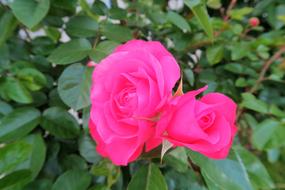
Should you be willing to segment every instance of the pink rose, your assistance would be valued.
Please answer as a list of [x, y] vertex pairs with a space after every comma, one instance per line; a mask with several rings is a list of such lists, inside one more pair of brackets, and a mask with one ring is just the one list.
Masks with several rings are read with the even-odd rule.
[[95, 68], [92, 79], [91, 98], [92, 103], [89, 128], [92, 136], [97, 143], [97, 150], [101, 155], [110, 159], [117, 165], [126, 165], [137, 158], [141, 153], [145, 145], [148, 150], [157, 145], [158, 141], [151, 139], [154, 136], [156, 123], [154, 121], [165, 104], [171, 96], [173, 88], [180, 76], [180, 70], [178, 65], [172, 55], [158, 42], [148, 42], [140, 40], [132, 40], [123, 45], [117, 47], [115, 51], [99, 63]]
[[204, 96], [200, 100], [196, 100], [195, 96], [204, 91], [207, 87], [195, 91], [191, 91], [181, 96], [174, 98], [161, 116], [161, 120], [158, 122], [157, 129], [157, 134], [160, 134], [163, 138], [168, 140], [175, 146], [184, 146], [205, 155], [205, 156], [216, 159], [221, 159], [227, 156], [235, 134], [237, 130], [235, 126], [236, 112], [236, 104], [228, 97], [220, 93], [210, 93]]

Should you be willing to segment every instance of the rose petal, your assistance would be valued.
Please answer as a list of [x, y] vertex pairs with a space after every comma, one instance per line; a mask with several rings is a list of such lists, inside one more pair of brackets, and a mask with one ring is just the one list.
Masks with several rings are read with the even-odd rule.
[[211, 93], [207, 94], [201, 98], [201, 102], [203, 102], [207, 104], [219, 104], [215, 106], [215, 109], [226, 117], [226, 118], [231, 124], [232, 126], [235, 122], [236, 115], [236, 111], [237, 107], [235, 102], [233, 102], [233, 100], [224, 95], [220, 93]]

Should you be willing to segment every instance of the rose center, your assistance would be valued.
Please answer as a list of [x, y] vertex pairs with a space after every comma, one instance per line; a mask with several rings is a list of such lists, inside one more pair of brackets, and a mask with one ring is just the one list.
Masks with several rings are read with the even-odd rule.
[[136, 88], [132, 86], [129, 86], [121, 90], [121, 92], [117, 95], [115, 100], [117, 105], [117, 106], [121, 112], [125, 113], [129, 113], [136, 107], [137, 103], [137, 99]]
[[198, 118], [198, 123], [200, 127], [204, 130], [209, 129], [207, 128], [211, 127], [214, 122], [215, 118], [215, 113], [213, 112], [205, 114], [204, 114], [199, 117]]

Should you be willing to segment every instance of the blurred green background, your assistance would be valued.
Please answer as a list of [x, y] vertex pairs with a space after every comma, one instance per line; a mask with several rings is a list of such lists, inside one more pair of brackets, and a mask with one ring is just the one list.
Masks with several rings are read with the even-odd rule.
[[[91, 1], [81, 0], [0, 0], [0, 190], [7, 190], [137, 190], [256, 190], [285, 189], [285, 58], [285, 0], [128, 0]], [[234, 99], [239, 105], [237, 122], [239, 130], [229, 157], [224, 160], [211, 160], [197, 153], [181, 148], [174, 149], [167, 153], [161, 164], [158, 158], [151, 159], [152, 155], [143, 155], [148, 159], [141, 159], [124, 167], [114, 166], [107, 160], [100, 157], [95, 150], [96, 146], [88, 134], [89, 94], [92, 68], [86, 66], [89, 59], [98, 62], [112, 51], [117, 45], [134, 38], [160, 41], [173, 53], [183, 71], [184, 85], [185, 92], [209, 84], [207, 92], [216, 91], [224, 93]]]

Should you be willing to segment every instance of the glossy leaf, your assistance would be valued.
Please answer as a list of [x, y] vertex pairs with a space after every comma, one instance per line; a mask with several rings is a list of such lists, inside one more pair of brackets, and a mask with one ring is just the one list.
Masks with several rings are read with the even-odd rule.
[[34, 27], [35, 26], [45, 17], [48, 12], [50, 4], [50, 1], [48, 0], [43, 0], [39, 1], [29, 0], [21, 1], [23, 0], [14, 0], [9, 3], [9, 5], [18, 20], [30, 28]]
[[0, 142], [4, 142], [11, 141], [17, 139], [18, 139], [26, 135], [36, 127], [40, 122], [40, 113], [37, 109], [33, 108], [19, 108], [11, 112], [0, 120]]
[[167, 190], [167, 186], [164, 178], [159, 169], [156, 165], [151, 163], [147, 166], [143, 166], [135, 173], [130, 182], [127, 189], [130, 190], [135, 190], [139, 189], [144, 190]]
[[191, 9], [195, 16], [198, 20], [204, 30], [210, 39], [213, 40], [214, 36], [213, 34], [213, 30], [209, 15], [208, 14], [206, 7], [202, 0], [184, 0], [184, 3]]
[[84, 39], [75, 39], [73, 40], [61, 45], [52, 52], [48, 58], [49, 61], [55, 64], [63, 65], [73, 63], [81, 60], [87, 56], [92, 48], [90, 43], [88, 40]]
[[26, 68], [22, 69], [17, 72], [17, 76], [26, 87], [32, 91], [35, 91], [40, 89], [46, 85], [47, 81], [45, 77], [42, 73], [35, 69], [31, 68]]
[[274, 184], [266, 169], [260, 160], [250, 152], [244, 148], [240, 146], [241, 147], [236, 147], [235, 150], [237, 151], [241, 158], [249, 175], [249, 177], [255, 189], [270, 189], [274, 188]]
[[167, 15], [167, 17], [170, 22], [175, 25], [183, 31], [186, 32], [191, 30], [190, 26], [189, 25], [186, 20], [186, 19], [183, 18], [183, 17], [176, 13], [172, 11], [169, 11]]
[[90, 56], [92, 60], [93, 60], [97, 63], [98, 63], [104, 58], [112, 52], [117, 45], [118, 47], [118, 43], [111, 41], [104, 41], [100, 43], [94, 48], [96, 49], [93, 49], [89, 56]]
[[80, 190], [86, 190], [91, 182], [91, 178], [90, 174], [86, 171], [80, 170], [69, 170], [57, 178], [57, 179], [52, 187], [52, 189], [50, 190]]
[[168, 153], [165, 157], [165, 162], [166, 164], [171, 166], [176, 170], [180, 172], [181, 172], [185, 173], [188, 169], [189, 161], [188, 163], [188, 158], [184, 147], [176, 147], [176, 148]]
[[31, 151], [27, 160], [26, 160], [19, 165], [17, 167], [18, 171], [20, 169], [28, 169], [31, 173], [30, 177], [30, 181], [32, 181], [37, 177], [39, 173], [42, 168], [45, 161], [46, 155], [46, 146], [42, 137], [40, 134], [32, 134], [22, 139], [21, 141], [28, 144], [31, 148]]
[[75, 118], [62, 108], [58, 107], [51, 107], [47, 109], [46, 109], [43, 114], [41, 124], [41, 126], [51, 134], [57, 137], [67, 139], [74, 138], [78, 136], [80, 131], [79, 125]]
[[0, 119], [2, 115], [3, 116], [9, 114], [11, 111], [12, 113], [13, 107], [12, 106], [5, 102], [0, 100]]
[[89, 94], [90, 96], [91, 79], [92, 69], [88, 67], [84, 66], [80, 64], [73, 64], [66, 68], [61, 75], [58, 81], [58, 90], [60, 97], [64, 103], [65, 103], [70, 107], [76, 110], [77, 110], [81, 109], [90, 105], [90, 99]]
[[223, 189], [228, 190], [226, 189], [239, 190], [253, 190], [250, 180], [244, 165], [241, 159], [239, 154], [237, 152], [233, 151], [227, 159], [221, 160], [215, 160], [207, 158], [202, 155], [195, 152], [189, 151], [189, 155], [191, 160], [197, 165], [201, 168], [202, 175], [206, 178], [207, 185], [210, 190], [219, 189]]
[[119, 25], [107, 24], [106, 26], [105, 24], [102, 30], [103, 35], [104, 35], [110, 40], [112, 40], [116, 42], [124, 42], [132, 39], [132, 33], [130, 29], [126, 27], [121, 26]]
[[81, 156], [87, 161], [91, 163], [97, 163], [101, 160], [101, 156], [97, 153], [96, 148], [95, 142], [91, 138], [89, 135], [83, 135], [79, 140], [79, 151]]
[[52, 187], [52, 180], [48, 179], [38, 179], [40, 180], [36, 180], [32, 182], [25, 186], [26, 187], [22, 190], [29, 190], [33, 189], [40, 190], [50, 190]]
[[206, 51], [206, 55], [208, 60], [210, 64], [210, 65], [214, 65], [218, 63], [223, 59], [224, 53], [224, 47], [220, 45], [214, 45], [209, 47], [208, 47]]
[[231, 18], [239, 20], [242, 20], [246, 15], [251, 13], [253, 10], [253, 8], [249, 7], [244, 7], [240, 9], [234, 9], [230, 11], [230, 14]]
[[20, 141], [18, 142], [17, 142], [5, 145], [4, 147], [0, 148], [0, 173], [2, 174], [6, 173], [6, 174], [11, 172], [12, 171], [22, 162], [23, 162], [28, 159], [28, 157], [31, 151], [31, 146], [28, 144]]
[[268, 111], [268, 105], [264, 102], [261, 100], [255, 98], [255, 96], [249, 93], [243, 93], [242, 95], [243, 99], [242, 106], [243, 106], [249, 109], [253, 110], [257, 112], [263, 113], [267, 113]]
[[13, 31], [16, 27], [18, 23], [11, 12], [6, 12], [5, 15], [4, 13], [0, 19], [0, 48], [6, 40], [10, 37]]
[[3, 92], [8, 98], [13, 100], [17, 102], [25, 104], [30, 103], [33, 101], [31, 94], [21, 81], [20, 81], [17, 79], [10, 77], [8, 77], [5, 82], [3, 86]]
[[4, 176], [4, 177], [0, 179], [0, 189], [7, 190], [21, 190], [29, 181], [31, 173], [29, 170], [19, 170], [14, 172]]
[[273, 136], [275, 132], [280, 124], [278, 121], [270, 119], [268, 119], [264, 121], [256, 126], [255, 130], [254, 130], [252, 138], [254, 146], [258, 148], [259, 149], [263, 149], [265, 146]]
[[195, 80], [193, 71], [190, 69], [185, 69], [184, 71], [184, 75], [188, 83], [192, 86], [194, 85]]
[[91, 37], [96, 35], [99, 28], [98, 23], [94, 20], [89, 17], [83, 16], [78, 16], [71, 18], [67, 24], [66, 28], [66, 32], [71, 35], [79, 37]]
[[87, 164], [84, 159], [76, 154], [72, 154], [70, 155], [69, 155], [63, 158], [61, 162], [62, 167], [66, 170], [73, 169], [80, 169], [82, 170], [87, 169]]

